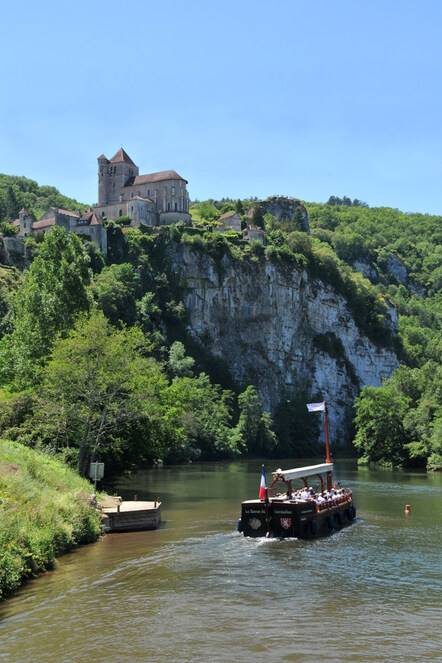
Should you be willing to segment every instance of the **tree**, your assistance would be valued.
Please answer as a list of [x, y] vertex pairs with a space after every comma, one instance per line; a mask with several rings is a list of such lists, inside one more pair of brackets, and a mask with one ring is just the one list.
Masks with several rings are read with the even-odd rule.
[[254, 225], [263, 228], [265, 227], [264, 217], [261, 205], [258, 204], [253, 207], [252, 221], [252, 225]]
[[96, 275], [92, 286], [92, 290], [99, 306], [111, 323], [116, 326], [121, 324], [121, 322], [128, 324], [134, 324], [136, 317], [136, 297], [140, 288], [137, 274], [131, 264], [127, 263], [113, 264], [103, 269], [100, 274]]
[[270, 429], [273, 423], [269, 413], [263, 410], [261, 403], [254, 387], [249, 385], [244, 392], [239, 395], [238, 399], [238, 403], [240, 410], [240, 417], [235, 432], [248, 452], [262, 456], [270, 455], [277, 442], [274, 432]]
[[163, 394], [168, 388], [167, 380], [156, 362], [143, 356], [145, 341], [143, 333], [136, 327], [118, 330], [112, 327], [101, 312], [93, 312], [89, 319], [82, 317], [65, 339], [59, 338], [54, 346], [50, 360], [44, 369], [40, 393], [40, 401], [30, 426], [39, 433], [40, 440], [59, 450], [67, 447], [73, 449], [77, 460], [78, 471], [83, 476], [87, 475], [89, 462], [95, 458], [105, 459], [127, 447], [129, 442], [125, 434], [130, 426], [143, 421], [143, 427], [137, 431], [143, 437], [144, 455], [148, 455], [149, 445], [152, 441], [149, 422], [160, 422], [159, 428], [166, 426], [168, 434], [164, 436], [172, 447], [176, 435], [171, 414], [166, 417], [162, 402]]
[[379, 462], [397, 465], [403, 465], [409, 457], [405, 447], [406, 443], [410, 441], [403, 424], [410, 400], [402, 394], [398, 393], [388, 384], [378, 388], [370, 387], [364, 387], [359, 397], [355, 399], [355, 407], [357, 411], [355, 419], [356, 433], [354, 444], [363, 455], [363, 459], [368, 462]]
[[46, 235], [41, 247], [39, 256], [35, 258], [28, 271], [24, 275], [22, 283], [12, 304], [11, 319], [13, 330], [11, 334], [5, 335], [0, 344], [0, 374], [3, 383], [14, 383], [17, 388], [23, 388], [36, 380], [39, 367], [43, 364], [57, 336], [71, 329], [80, 312], [90, 311], [92, 299], [88, 286], [91, 278], [88, 255], [80, 238], [73, 234], [67, 235], [63, 228], [55, 226]]
[[176, 379], [171, 386], [172, 392], [175, 396], [175, 402], [181, 404], [182, 410], [180, 421], [187, 439], [187, 447], [203, 460], [227, 458], [239, 455], [240, 451], [237, 438], [232, 433], [231, 424], [232, 392], [223, 389], [218, 385], [212, 385], [209, 378], [206, 374], [202, 373], [196, 378], [185, 377]]
[[176, 340], [172, 345], [169, 351], [169, 360], [168, 364], [169, 370], [173, 378], [186, 377], [193, 377], [193, 368], [196, 361], [191, 357], [186, 356], [184, 344]]
[[242, 201], [239, 199], [238, 199], [235, 204], [235, 210], [238, 214], [242, 215], [245, 213]]
[[197, 204], [197, 208], [200, 218], [207, 221], [213, 221], [219, 216], [219, 212], [216, 208], [211, 201], [204, 201]]

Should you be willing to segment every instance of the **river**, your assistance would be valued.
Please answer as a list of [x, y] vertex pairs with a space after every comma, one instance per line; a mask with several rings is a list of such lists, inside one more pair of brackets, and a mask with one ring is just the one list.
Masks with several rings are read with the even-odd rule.
[[[260, 479], [260, 462], [240, 461], [145, 470], [117, 488], [125, 499], [162, 499], [162, 523], [157, 531], [109, 535], [60, 559], [55, 570], [29, 582], [0, 606], [0, 660], [9, 663], [67, 663], [224, 662], [299, 661], [380, 662], [442, 661], [441, 570], [442, 475], [414, 471], [358, 469], [355, 461], [336, 462], [337, 478], [353, 489], [358, 516], [356, 523], [327, 538], [310, 541], [247, 539], [235, 531], [241, 500], [257, 496]], [[405, 516], [405, 504], [411, 505], [411, 515]], [[273, 467], [274, 462], [267, 464], [267, 480]]]

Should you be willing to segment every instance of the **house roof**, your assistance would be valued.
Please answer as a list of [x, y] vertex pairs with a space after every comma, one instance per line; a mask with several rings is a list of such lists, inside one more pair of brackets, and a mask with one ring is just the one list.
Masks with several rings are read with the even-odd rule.
[[55, 214], [54, 215], [58, 213], [65, 215], [74, 217], [78, 218], [81, 216], [77, 213], [79, 212], [74, 212], [62, 209], [55, 207], [49, 207], [44, 214], [44, 215], [49, 213], [47, 212], [52, 212]]
[[120, 148], [116, 154], [111, 158], [110, 163], [126, 162], [136, 167], [136, 165], [122, 148]]
[[93, 210], [89, 208], [86, 212], [85, 211], [78, 220], [77, 225], [89, 225], [91, 226], [102, 225], [98, 217]]
[[21, 225], [20, 224], [20, 220], [19, 219], [15, 219], [12, 223], [12, 225], [17, 226]]
[[124, 186], [134, 186], [142, 184], [151, 183], [167, 180], [181, 180], [187, 183], [187, 181], [179, 175], [173, 170], [167, 170], [144, 175], [139, 175], [133, 178], [134, 179], [130, 178]]
[[29, 214], [28, 210], [24, 207], [19, 211], [19, 214], [22, 214], [29, 215]]
[[52, 218], [36, 221], [32, 224], [32, 230], [36, 230], [50, 226], [55, 225], [56, 222], [55, 217], [50, 217]]
[[223, 220], [230, 218], [231, 218], [238, 213], [235, 211], [227, 213], [226, 213], [220, 216], [218, 220], [220, 221]]

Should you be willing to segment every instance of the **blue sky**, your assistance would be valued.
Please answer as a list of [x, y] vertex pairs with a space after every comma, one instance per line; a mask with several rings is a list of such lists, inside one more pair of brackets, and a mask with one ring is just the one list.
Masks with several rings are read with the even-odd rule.
[[373, 206], [384, 205], [410, 211], [442, 214], [441, 184], [442, 126], [441, 46], [442, 4], [439, 0], [373, 0], [297, 1], [226, 0], [217, 4], [198, 0], [153, 2], [146, 0], [61, 3], [43, 0], [39, 3], [25, 1], [2, 8], [0, 126], [0, 172], [27, 176], [88, 204], [97, 201], [97, 157], [103, 152], [109, 159], [122, 146], [144, 173], [173, 169], [189, 181], [190, 199], [283, 195], [324, 203], [330, 195], [357, 197]]

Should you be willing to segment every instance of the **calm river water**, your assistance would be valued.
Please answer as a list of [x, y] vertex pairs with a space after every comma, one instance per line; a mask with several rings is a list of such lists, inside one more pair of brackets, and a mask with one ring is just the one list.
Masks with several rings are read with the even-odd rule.
[[[193, 465], [144, 471], [117, 489], [124, 498], [162, 499], [163, 524], [157, 531], [110, 535], [59, 560], [56, 570], [32, 581], [0, 606], [0, 661], [11, 663], [68, 663], [221, 662], [302, 661], [403, 662], [442, 661], [441, 559], [442, 475], [417, 472], [358, 469], [354, 461], [337, 461], [337, 478], [353, 488], [358, 512], [357, 523], [328, 538], [311, 541], [246, 539], [235, 532], [241, 500], [257, 496], [260, 478], [259, 461]], [[411, 504], [411, 515], [405, 516], [405, 504]], [[275, 465], [267, 463], [267, 479]]]

